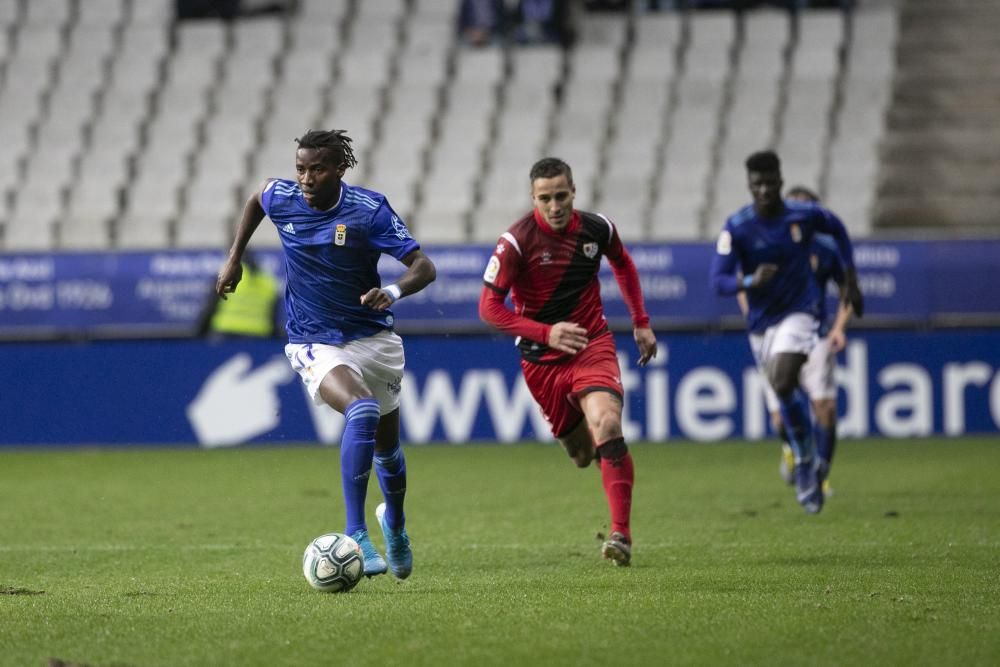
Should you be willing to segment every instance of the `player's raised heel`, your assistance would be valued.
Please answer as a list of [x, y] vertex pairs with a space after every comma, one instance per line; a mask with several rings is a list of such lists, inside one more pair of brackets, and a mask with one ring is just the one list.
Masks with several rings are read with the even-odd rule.
[[386, 562], [378, 552], [371, 540], [366, 530], [360, 530], [351, 535], [351, 536], [360, 546], [364, 555], [364, 576], [369, 577], [385, 574], [388, 568]]
[[829, 462], [819, 458], [819, 462], [817, 468], [817, 476], [821, 487], [824, 500], [829, 498], [835, 494], [829, 480], [829, 474], [830, 466]]
[[785, 483], [792, 486], [795, 482], [794, 473], [795, 462], [794, 461], [794, 454], [791, 447], [787, 443], [783, 443], [781, 460], [779, 466], [779, 473]]
[[795, 471], [796, 499], [808, 514], [816, 514], [821, 511], [824, 499], [820, 482], [813, 461], [796, 464]]
[[616, 566], [621, 566], [626, 567], [630, 565], [631, 559], [631, 541], [620, 532], [614, 532], [602, 543], [601, 553], [603, 558], [610, 561]]
[[381, 502], [376, 509], [376, 515], [386, 543], [386, 556], [393, 575], [400, 579], [406, 579], [412, 573], [412, 553], [407, 533], [404, 527], [395, 532], [390, 528], [385, 517], [386, 504]]

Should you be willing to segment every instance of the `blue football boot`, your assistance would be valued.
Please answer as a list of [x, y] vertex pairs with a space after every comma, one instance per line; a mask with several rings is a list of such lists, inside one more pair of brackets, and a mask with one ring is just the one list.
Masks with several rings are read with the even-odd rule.
[[796, 463], [795, 473], [796, 499], [808, 514], [816, 514], [821, 511], [824, 499], [822, 489], [822, 482], [817, 474], [817, 470], [812, 461]]
[[384, 536], [386, 545], [386, 556], [393, 575], [400, 579], [405, 579], [411, 574], [413, 557], [408, 536], [405, 528], [401, 528], [397, 531], [390, 529], [385, 517], [386, 504], [382, 503], [377, 506], [375, 513]]
[[362, 550], [364, 557], [364, 569], [363, 573], [366, 577], [370, 577], [387, 573], [387, 566], [386, 562], [378, 552], [371, 540], [366, 530], [357, 530], [351, 537], [358, 543]]

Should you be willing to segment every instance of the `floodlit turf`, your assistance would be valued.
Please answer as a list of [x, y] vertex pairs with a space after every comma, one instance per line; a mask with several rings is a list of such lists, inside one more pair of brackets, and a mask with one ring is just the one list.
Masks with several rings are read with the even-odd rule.
[[[605, 528], [606, 509], [596, 469], [576, 470], [556, 446], [409, 447], [409, 528], [415, 551], [415, 574], [405, 583], [384, 577], [364, 581], [349, 595], [311, 591], [300, 574], [301, 553], [312, 537], [343, 526], [336, 448], [261, 448], [206, 452], [190, 450], [0, 452], [0, 665], [44, 665], [50, 657], [90, 665], [482, 665], [715, 665], [996, 665], [1000, 657], [1000, 439], [959, 441], [849, 442], [842, 444], [833, 477], [836, 495], [819, 516], [805, 516], [777, 476], [777, 444], [636, 445], [635, 566], [619, 570], [600, 560], [595, 532]], [[383, 544], [372, 514], [379, 494], [374, 480], [368, 509], [376, 544]]]

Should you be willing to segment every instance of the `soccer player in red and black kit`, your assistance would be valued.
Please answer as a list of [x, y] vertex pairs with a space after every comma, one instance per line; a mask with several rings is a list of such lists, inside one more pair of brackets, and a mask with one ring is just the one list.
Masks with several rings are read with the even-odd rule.
[[[525, 382], [549, 423], [553, 433], [579, 468], [587, 467], [595, 457], [599, 459], [603, 485], [611, 513], [611, 533], [602, 546], [602, 556], [617, 565], [629, 566], [631, 558], [630, 518], [634, 468], [621, 428], [623, 391], [615, 344], [604, 315], [598, 276], [602, 255], [607, 257], [631, 315], [642, 367], [656, 355], [657, 344], [644, 307], [637, 270], [611, 221], [603, 215], [573, 209], [575, 191], [570, 166], [555, 157], [538, 161], [530, 171], [531, 194], [535, 209], [503, 233], [485, 271], [479, 310], [481, 319], [500, 330], [517, 336]], [[504, 305], [509, 291], [514, 310]]]

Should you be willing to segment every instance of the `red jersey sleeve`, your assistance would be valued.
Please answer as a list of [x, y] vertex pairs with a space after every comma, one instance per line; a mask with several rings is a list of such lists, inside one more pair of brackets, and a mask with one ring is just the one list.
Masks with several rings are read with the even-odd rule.
[[543, 343], [547, 343], [550, 326], [522, 316], [508, 307], [505, 302], [508, 293], [520, 274], [521, 260], [520, 249], [512, 236], [506, 233], [499, 241], [484, 273], [484, 284], [479, 303], [479, 315], [482, 320], [500, 331]]
[[640, 281], [637, 269], [619, 236], [616, 228], [612, 225], [611, 237], [605, 253], [624, 300], [632, 318], [633, 327], [638, 328], [649, 327], [650, 319], [645, 310]]

